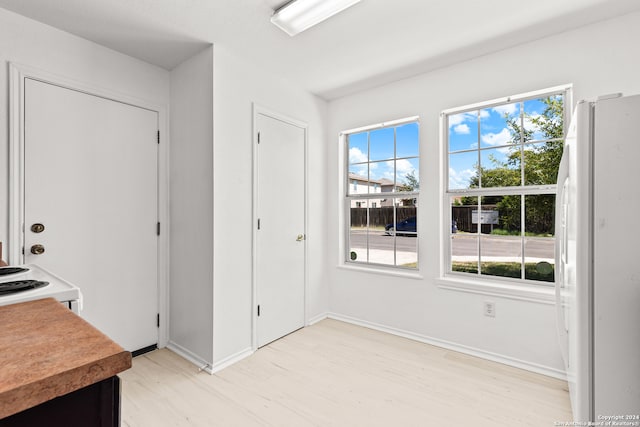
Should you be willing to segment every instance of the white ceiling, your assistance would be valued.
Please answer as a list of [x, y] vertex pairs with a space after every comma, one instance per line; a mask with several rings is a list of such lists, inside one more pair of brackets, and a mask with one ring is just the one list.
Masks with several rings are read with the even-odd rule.
[[1, 7], [62, 29], [116, 50], [168, 69], [172, 68], [210, 43], [223, 44], [255, 62], [258, 66], [291, 80], [325, 99], [333, 99], [353, 92], [407, 77], [439, 67], [640, 9], [640, 0], [483, 0], [364, 0], [344, 12], [297, 36], [290, 37], [269, 22], [274, 9], [287, 0], [0, 0]]

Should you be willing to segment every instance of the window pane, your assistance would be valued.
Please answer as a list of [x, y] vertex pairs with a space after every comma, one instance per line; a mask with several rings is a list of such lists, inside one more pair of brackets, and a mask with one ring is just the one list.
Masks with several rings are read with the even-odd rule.
[[349, 162], [350, 164], [368, 162], [368, 132], [364, 132], [362, 133], [352, 134], [348, 136], [348, 146]]
[[544, 194], [542, 195], [529, 195], [525, 196], [525, 231], [527, 236], [546, 237], [553, 237], [555, 233], [555, 194]]
[[525, 196], [525, 233], [527, 237], [525, 240], [525, 278], [531, 280], [536, 280], [550, 282], [554, 281], [555, 257], [555, 195], [551, 194], [544, 195], [531, 195]]
[[554, 282], [555, 258], [555, 238], [551, 237], [527, 237], [524, 242], [525, 248], [525, 279], [532, 280], [550, 282]]
[[525, 161], [524, 165], [525, 171], [525, 185], [547, 185], [556, 183], [558, 169], [563, 150], [563, 144], [562, 140], [555, 140], [546, 142], [530, 144], [525, 145], [524, 156]]
[[371, 177], [372, 181], [373, 180], [379, 181], [383, 179], [387, 179], [393, 182], [394, 174], [395, 169], [394, 168], [395, 164], [393, 160], [388, 161], [383, 161], [373, 162], [369, 165]]
[[[377, 207], [375, 208], [371, 207], [369, 210], [369, 227], [367, 235], [369, 251], [369, 257], [368, 262], [373, 263], [387, 265], [394, 265], [394, 244], [393, 239], [389, 239], [385, 232], [385, 227], [388, 215], [391, 214], [391, 219], [393, 216], [393, 209], [385, 209]], [[387, 211], [385, 216], [385, 210]]]
[[522, 250], [521, 225], [521, 196], [517, 195], [507, 196], [482, 196], [482, 208], [476, 215], [476, 221], [481, 224], [480, 252], [481, 256], [481, 274], [517, 278], [521, 278]]
[[363, 165], [359, 165], [351, 166], [349, 170], [348, 185], [348, 195], [357, 194], [364, 194], [368, 193], [369, 188], [367, 175], [368, 173], [368, 165], [367, 164]]
[[394, 159], [394, 127], [386, 128], [376, 130], [370, 132], [370, 161], [379, 160]]
[[361, 207], [356, 207], [363, 201], [352, 201], [350, 212], [349, 248], [349, 254], [347, 254], [347, 258], [355, 262], [368, 262], [368, 238], [367, 234], [368, 214], [368, 210]]
[[477, 168], [478, 160], [478, 152], [465, 152], [463, 153], [451, 154], [449, 157], [449, 189], [466, 189], [478, 186]]
[[455, 151], [473, 149], [478, 147], [478, 115], [477, 111], [472, 111], [470, 112], [462, 113], [448, 116], [448, 122], [449, 130], [448, 134], [449, 140], [449, 151]]
[[460, 196], [455, 196], [450, 198], [451, 210], [452, 228], [455, 223], [457, 233], [477, 233], [477, 227], [473, 220], [473, 211], [477, 209], [478, 197]]
[[490, 234], [500, 236], [508, 235], [511, 236], [517, 236], [521, 235], [521, 195], [507, 195], [505, 196], [483, 196], [481, 200], [482, 202], [482, 210], [479, 217], [475, 218], [473, 222], [482, 224], [482, 234]]
[[525, 135], [527, 140], [540, 140], [556, 138], [563, 139], [563, 97], [559, 95], [549, 97], [530, 100], [524, 102], [524, 123]]
[[417, 191], [419, 188], [419, 171], [418, 169], [419, 161], [417, 157], [412, 159], [404, 159], [396, 160], [396, 175], [397, 191]]
[[520, 123], [519, 119], [520, 111], [520, 103], [510, 103], [482, 110], [480, 113], [481, 148], [501, 146], [509, 144], [520, 144], [520, 139], [519, 133]]
[[[385, 240], [393, 247], [395, 244], [396, 252], [395, 265], [399, 266], [417, 268], [417, 206], [405, 206], [402, 199], [397, 198], [393, 201], [396, 205], [396, 220], [394, 221], [392, 217], [390, 222], [384, 226], [384, 234], [389, 238]], [[392, 256], [389, 263], [393, 264], [393, 257]]]
[[398, 158], [419, 156], [419, 150], [418, 123], [414, 123], [416, 122], [396, 127], [396, 157]]
[[450, 232], [451, 242], [451, 267], [452, 271], [478, 273], [478, 246], [477, 225], [473, 223], [473, 211], [477, 209], [478, 197], [450, 197], [451, 213], [451, 228]]
[[481, 188], [496, 187], [500, 187], [519, 186], [521, 182], [521, 174], [519, 158], [519, 151], [514, 151], [514, 147], [504, 147], [504, 148], [481, 150]]

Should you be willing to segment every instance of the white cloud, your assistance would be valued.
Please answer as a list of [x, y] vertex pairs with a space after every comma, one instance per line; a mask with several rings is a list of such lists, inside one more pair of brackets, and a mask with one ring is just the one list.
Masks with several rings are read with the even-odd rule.
[[[419, 179], [419, 172], [412, 163], [408, 160], [404, 159], [396, 160], [396, 171], [398, 178], [398, 184], [404, 183], [406, 175], [412, 173]], [[383, 178], [392, 181], [394, 180], [394, 165], [393, 161], [376, 163], [383, 168], [375, 174], [375, 178], [373, 173], [371, 174], [372, 178], [379, 179]]]
[[454, 132], [458, 134], [468, 134], [470, 133], [470, 129], [468, 125], [466, 124], [459, 124], [455, 126], [454, 127]]
[[503, 128], [499, 133], [490, 133], [482, 134], [481, 137], [482, 142], [487, 145], [492, 146], [505, 145], [511, 142], [511, 134], [507, 128]]
[[449, 168], [449, 189], [461, 189], [468, 188], [471, 179], [477, 172], [473, 169], [465, 169], [457, 172], [454, 168]]
[[367, 177], [368, 173], [368, 169], [366, 164], [361, 164], [363, 165], [359, 165], [351, 166], [349, 172], [358, 175], [362, 177]]
[[396, 170], [400, 181], [404, 181], [405, 175], [412, 173], [419, 179], [419, 173], [411, 163], [410, 161], [405, 159], [400, 159], [402, 160], [397, 160], [396, 165]]
[[[478, 111], [472, 111], [468, 112], [462, 113], [448, 116], [448, 123], [450, 128], [459, 126], [466, 122], [476, 123], [478, 119]], [[489, 117], [489, 111], [485, 110], [480, 110], [480, 118], [484, 119]]]
[[448, 118], [449, 127], [453, 127], [459, 125], [463, 122], [468, 120], [467, 113], [461, 113], [463, 114], [450, 115]]
[[493, 111], [497, 113], [502, 117], [505, 113], [509, 115], [509, 116], [514, 115], [518, 109], [518, 104], [507, 104], [498, 106], [492, 108]]
[[359, 148], [355, 147], [353, 147], [349, 149], [349, 162], [352, 163], [356, 163], [367, 162], [368, 158], [366, 154], [362, 152]]

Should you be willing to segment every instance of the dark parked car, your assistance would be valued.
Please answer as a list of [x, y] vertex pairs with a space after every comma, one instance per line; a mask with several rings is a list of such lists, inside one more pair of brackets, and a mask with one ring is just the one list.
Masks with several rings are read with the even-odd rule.
[[406, 219], [398, 222], [395, 228], [393, 223], [385, 225], [385, 233], [388, 235], [392, 235], [396, 234], [399, 235], [416, 236], [417, 228], [416, 217], [410, 217]]
[[[411, 217], [399, 222], [398, 221], [397, 231], [397, 235], [406, 235], [417, 236], [417, 230], [416, 217]], [[387, 224], [385, 227], [385, 233], [388, 235], [394, 235], [396, 231], [393, 224]], [[458, 229], [457, 225], [457, 221], [452, 220], [451, 227], [451, 233], [457, 233]]]

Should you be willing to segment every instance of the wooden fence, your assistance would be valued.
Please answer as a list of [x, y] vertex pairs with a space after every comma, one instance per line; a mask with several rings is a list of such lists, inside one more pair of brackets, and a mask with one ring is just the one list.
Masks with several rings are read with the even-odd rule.
[[[367, 227], [367, 211], [369, 215], [369, 227], [384, 227], [385, 225], [393, 223], [393, 216], [394, 206], [387, 206], [389, 207], [371, 208], [351, 208], [351, 227]], [[397, 220], [401, 221], [408, 218], [416, 216], [416, 207], [397, 207], [396, 210]]]
[[[478, 224], [473, 223], [473, 212], [478, 210], [478, 205], [465, 205], [463, 206], [452, 206], [452, 221], [455, 221], [458, 230], [466, 232], [476, 233]], [[491, 224], [482, 224], [483, 232], [489, 233], [491, 228]], [[494, 205], [483, 205], [482, 210], [493, 210], [497, 207]]]

